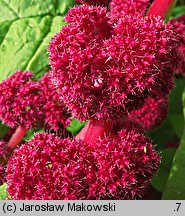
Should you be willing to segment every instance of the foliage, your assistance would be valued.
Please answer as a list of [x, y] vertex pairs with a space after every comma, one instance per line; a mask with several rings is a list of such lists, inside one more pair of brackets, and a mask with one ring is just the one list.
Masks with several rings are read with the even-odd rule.
[[[163, 199], [185, 199], [185, 189], [184, 185], [185, 177], [185, 159], [184, 161], [185, 155], [185, 129], [184, 131], [181, 140], [181, 142], [179, 147], [174, 157], [173, 163], [171, 169], [168, 181], [163, 195]], [[184, 89], [183, 96], [183, 106], [184, 116], [185, 114], [185, 91]]]
[[0, 2], [1, 13], [0, 20], [0, 72], [0, 81], [6, 78], [17, 70], [30, 70], [34, 71], [36, 79], [40, 77], [49, 70], [48, 60], [47, 49], [49, 42], [52, 37], [65, 23], [63, 19], [64, 15], [70, 7], [74, 5], [74, 0], [44, 0], [46, 1], [39, 0], [35, 0], [29, 1], [25, 0], [17, 1], [4, 0]]
[[77, 119], [73, 118], [71, 123], [70, 124], [67, 128], [67, 130], [73, 134], [74, 135], [78, 134], [78, 132], [88, 123], [86, 122], [81, 122]]
[[6, 200], [7, 196], [8, 196], [8, 192], [6, 191], [7, 185], [5, 182], [4, 184], [0, 186], [0, 200]]

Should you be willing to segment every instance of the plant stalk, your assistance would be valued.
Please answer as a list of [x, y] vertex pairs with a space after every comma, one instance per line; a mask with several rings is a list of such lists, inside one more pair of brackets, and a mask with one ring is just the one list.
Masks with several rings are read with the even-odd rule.
[[154, 0], [154, 1], [148, 11], [147, 15], [149, 15], [162, 16], [160, 17], [167, 20], [169, 17], [173, 8], [175, 5], [177, 1], [178, 0]]
[[8, 147], [13, 149], [14, 148], [20, 143], [26, 134], [28, 130], [28, 129], [25, 128], [21, 126], [19, 126], [15, 131], [13, 135], [11, 137], [7, 145]]
[[113, 125], [113, 121], [107, 120], [100, 120], [92, 119], [80, 132], [76, 137], [77, 139], [81, 139], [85, 142], [87, 143], [90, 148], [93, 148], [95, 144], [95, 141], [108, 135], [112, 131]]

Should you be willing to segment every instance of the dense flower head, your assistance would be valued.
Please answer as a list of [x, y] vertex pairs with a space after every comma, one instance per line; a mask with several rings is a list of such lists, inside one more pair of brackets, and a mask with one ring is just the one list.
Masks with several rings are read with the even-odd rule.
[[42, 78], [40, 81], [41, 96], [43, 99], [43, 105], [42, 110], [43, 108], [44, 122], [46, 127], [48, 124], [49, 128], [50, 128], [54, 130], [58, 130], [64, 127], [65, 126], [67, 126], [70, 121], [69, 116], [71, 115], [67, 112], [67, 108], [61, 100], [51, 81], [51, 76], [50, 72], [47, 72]]
[[3, 122], [11, 127], [16, 127], [20, 125], [24, 127], [29, 129], [30, 128], [36, 127], [38, 121], [40, 116], [42, 116], [41, 110], [40, 107], [42, 104], [41, 99], [39, 95], [39, 88], [37, 83], [32, 80], [31, 79], [33, 75], [32, 72], [28, 71], [24, 72], [20, 71], [18, 71], [12, 75], [1, 83], [0, 86], [0, 90], [1, 94], [0, 99], [0, 118]]
[[82, 7], [71, 9], [66, 17], [66, 21], [71, 23], [67, 26], [63, 27], [61, 31], [52, 38], [49, 48], [50, 58], [50, 62], [52, 69], [52, 81], [60, 94], [62, 99], [71, 111], [73, 116], [78, 118], [83, 121], [93, 117], [97, 119], [118, 117], [136, 108], [149, 96], [157, 97], [159, 98], [168, 94], [173, 85], [173, 74], [176, 64], [176, 55], [175, 51], [176, 41], [175, 36], [170, 26], [165, 24], [159, 17], [149, 17], [137, 18], [130, 16], [126, 16], [118, 22], [118, 24], [112, 29], [110, 21], [105, 9], [106, 8], [81, 6]]
[[7, 191], [13, 199], [102, 199], [130, 199], [137, 198], [143, 194], [147, 187], [151, 179], [152, 175], [156, 172], [160, 162], [160, 158], [153, 148], [151, 141], [142, 134], [139, 129], [131, 124], [126, 124], [125, 128], [121, 130], [117, 135], [113, 134], [101, 139], [97, 140], [93, 149], [88, 149], [88, 143], [83, 142], [82, 140], [62, 139], [51, 134], [38, 134], [31, 140], [15, 151], [13, 156], [8, 161], [6, 172], [6, 176], [8, 187]]
[[148, 0], [112, 0], [110, 4], [110, 9], [111, 15], [113, 19], [118, 19], [123, 18], [127, 15], [135, 16], [137, 17], [138, 15], [143, 16], [146, 11], [148, 6], [150, 5], [150, 1]]
[[148, 16], [140, 19], [134, 18], [130, 16], [126, 16], [125, 18], [119, 20], [119, 21], [115, 28], [115, 36], [105, 42], [106, 44], [106, 48], [104, 54], [107, 60], [106, 64], [108, 65], [106, 73], [107, 73], [108, 77], [106, 81], [109, 85], [109, 93], [106, 94], [109, 96], [109, 104], [115, 107], [122, 106], [124, 110], [129, 111], [137, 108], [137, 105], [140, 105], [143, 100], [149, 96], [152, 96], [156, 98], [160, 98], [166, 96], [173, 86], [174, 71], [177, 63], [176, 46], [176, 40], [174, 32], [171, 30], [171, 26], [166, 25], [159, 17]]
[[125, 128], [120, 131], [117, 135], [101, 139], [97, 142], [95, 150], [93, 154], [97, 161], [97, 165], [98, 169], [96, 173], [96, 182], [92, 184], [89, 190], [89, 196], [94, 199], [133, 199], [137, 198], [143, 194], [147, 188], [152, 176], [157, 170], [159, 166], [160, 161], [160, 157], [158, 153], [154, 150], [153, 146], [150, 140], [141, 133], [139, 129], [132, 126], [132, 124], [128, 124]]
[[102, 84], [100, 85], [103, 72], [102, 68], [104, 65], [104, 60], [100, 58], [101, 48], [104, 40], [109, 37], [111, 28], [108, 17], [106, 14], [106, 9], [101, 7], [88, 7], [82, 6], [80, 7], [71, 9], [65, 19], [72, 24], [70, 24], [62, 28], [62, 31], [55, 35], [55, 37], [51, 40], [49, 48], [50, 58], [50, 63], [52, 67], [53, 81], [61, 95], [61, 98], [73, 113], [73, 117], [79, 117], [80, 120], [85, 120], [96, 113], [99, 108], [101, 100], [99, 100], [101, 97]]
[[168, 98], [161, 99], [157, 100], [153, 98], [147, 98], [144, 103], [142, 107], [137, 110], [133, 110], [129, 115], [129, 119], [134, 122], [138, 123], [143, 129], [144, 130], [150, 130], [158, 126], [163, 122], [166, 117], [168, 110]]
[[91, 157], [88, 152], [87, 147], [79, 139], [79, 141], [68, 139], [62, 139], [51, 134], [36, 134], [34, 138], [15, 151], [13, 156], [9, 159], [6, 171], [8, 188], [7, 190], [13, 199], [44, 199], [42, 200], [49, 199], [85, 199], [88, 194], [88, 186], [93, 178], [93, 166], [91, 162]]
[[173, 27], [175, 32], [178, 34], [180, 42], [180, 46], [178, 47], [178, 51], [180, 54], [181, 62], [180, 60], [176, 71], [176, 72], [183, 75], [185, 78], [185, 15], [184, 15], [180, 16], [181, 17], [171, 19], [169, 22]]

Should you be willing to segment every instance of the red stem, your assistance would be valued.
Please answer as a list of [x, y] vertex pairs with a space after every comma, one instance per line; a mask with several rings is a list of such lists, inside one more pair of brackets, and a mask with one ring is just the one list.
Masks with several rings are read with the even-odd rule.
[[154, 0], [154, 1], [149, 9], [148, 14], [149, 15], [161, 16], [163, 19], [168, 17], [172, 9], [175, 5], [177, 1], [178, 0]]
[[19, 126], [16, 130], [15, 132], [11, 137], [7, 145], [9, 148], [15, 148], [22, 140], [26, 134], [28, 130], [21, 126]]
[[77, 134], [75, 138], [78, 139], [82, 139], [83, 141], [88, 130], [90, 122], [88, 122], [86, 126], [82, 128], [82, 130]]
[[103, 120], [98, 120], [92, 119], [82, 130], [76, 137], [77, 139], [81, 139], [85, 141], [91, 149], [94, 145], [96, 140], [100, 138], [102, 138], [106, 136], [112, 131], [113, 125], [113, 121]]

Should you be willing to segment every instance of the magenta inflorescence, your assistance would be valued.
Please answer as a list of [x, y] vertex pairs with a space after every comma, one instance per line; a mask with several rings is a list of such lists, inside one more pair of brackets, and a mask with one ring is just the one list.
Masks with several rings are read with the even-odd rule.
[[1, 94], [0, 101], [0, 118], [3, 122], [11, 127], [17, 127], [20, 125], [28, 129], [36, 127], [38, 121], [42, 115], [41, 109], [42, 103], [39, 93], [39, 88], [38, 84], [31, 79], [33, 75], [31, 71], [21, 72], [23, 71], [18, 71], [7, 79], [3, 81], [0, 85], [0, 90]]
[[154, 129], [154, 128], [159, 126], [165, 119], [167, 115], [168, 111], [168, 98], [165, 98], [157, 100], [153, 98], [147, 98], [144, 103], [142, 107], [137, 110], [133, 110], [129, 115], [129, 119], [134, 122], [140, 125], [143, 129], [144, 130], [149, 130]]
[[113, 135], [100, 140], [96, 143], [96, 147], [93, 154], [97, 161], [98, 170], [96, 173], [96, 181], [91, 186], [89, 192], [92, 197], [98, 199], [130, 199], [137, 198], [143, 194], [147, 187], [150, 181], [152, 176], [157, 170], [159, 166], [160, 161], [160, 157], [158, 153], [154, 150], [150, 139], [146, 138], [141, 132], [138, 128], [129, 123], [127, 123], [125, 127], [116, 135]]
[[106, 41], [107, 45], [105, 52], [107, 59], [109, 58], [108, 64], [110, 69], [106, 70], [111, 80], [110, 84], [111, 92], [115, 92], [110, 102], [118, 106], [119, 102], [125, 110], [131, 111], [132, 107], [137, 107], [136, 103], [141, 104], [140, 100], [144, 99], [151, 95], [158, 98], [162, 97], [169, 93], [170, 90], [173, 86], [173, 77], [176, 64], [176, 56], [175, 51], [176, 43], [175, 36], [170, 27], [166, 26], [164, 22], [160, 18], [151, 16], [138, 19], [127, 15], [124, 19], [120, 19], [114, 30], [115, 36], [108, 41]]
[[82, 120], [86, 120], [93, 117], [97, 119], [118, 117], [130, 111], [143, 103], [144, 99], [150, 96], [159, 98], [168, 94], [173, 85], [173, 78], [177, 55], [175, 51], [176, 41], [174, 34], [170, 26], [166, 25], [159, 17], [142, 17], [142, 18], [127, 16], [119, 20], [118, 24], [113, 28], [109, 17], [106, 13], [106, 9], [99, 7], [92, 7], [82, 6], [78, 8], [71, 9], [66, 17], [66, 21], [71, 23], [67, 26], [63, 27], [61, 31], [52, 38], [49, 48], [50, 58], [50, 63], [53, 70], [53, 81], [62, 99], [71, 111], [73, 116]]
[[73, 117], [79, 117], [80, 120], [84, 120], [88, 119], [101, 108], [100, 105], [101, 100], [99, 99], [102, 97], [101, 93], [105, 85], [102, 79], [103, 77], [103, 72], [106, 76], [106, 71], [101, 67], [104, 67], [104, 59], [100, 56], [101, 51], [100, 47], [103, 47], [103, 42], [110, 35], [111, 27], [109, 23], [109, 19], [106, 14], [106, 9], [101, 7], [86, 7], [83, 6], [71, 9], [65, 19], [71, 23], [62, 29], [52, 40], [49, 47], [50, 57], [50, 61], [53, 71], [53, 81], [57, 88], [58, 92], [60, 92], [61, 98], [72, 111]]
[[83, 199], [87, 198], [88, 188], [91, 181], [94, 177], [93, 165], [91, 161], [91, 156], [87, 148], [82, 142], [69, 139], [62, 139], [51, 134], [37, 134], [33, 139], [16, 150], [13, 156], [9, 159], [7, 169], [6, 171], [8, 188], [7, 190], [13, 199], [63, 199]]
[[36, 82], [31, 79], [33, 75], [30, 71], [22, 72], [24, 71], [18, 71], [12, 75], [6, 80], [0, 84], [0, 89], [2, 92], [0, 99], [0, 117], [3, 122], [14, 128], [20, 125], [24, 128], [29, 129], [37, 127], [45, 127], [50, 129], [57, 130], [66, 126], [70, 123], [69, 117], [70, 115], [67, 111], [67, 109], [63, 102], [59, 98], [57, 92], [52, 84], [49, 72], [44, 75], [40, 81]]
[[110, 135], [104, 138], [97, 140], [94, 149], [90, 150], [87, 144], [80, 140], [62, 139], [49, 134], [38, 134], [30, 141], [19, 148], [10, 159], [6, 171], [7, 175], [8, 191], [13, 199], [108, 199], [112, 198], [117, 199], [131, 199], [139, 197], [147, 187], [152, 176], [156, 172], [159, 165], [160, 157], [153, 148], [151, 141], [142, 134], [139, 129], [127, 124], [117, 135]]

